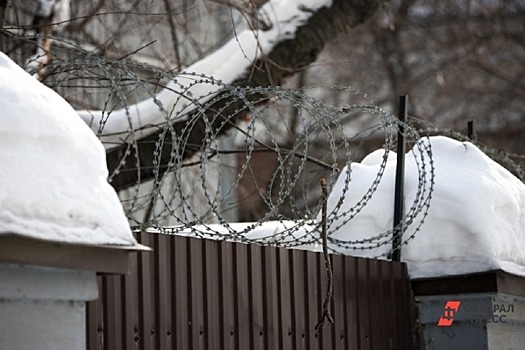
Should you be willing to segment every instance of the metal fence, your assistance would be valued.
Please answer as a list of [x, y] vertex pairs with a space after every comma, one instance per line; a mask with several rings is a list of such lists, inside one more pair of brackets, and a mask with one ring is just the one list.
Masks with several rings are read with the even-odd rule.
[[327, 285], [323, 255], [313, 252], [148, 233], [143, 232], [137, 235], [140, 242], [153, 248], [153, 252], [141, 254], [133, 258], [131, 274], [124, 276], [99, 276], [100, 299], [87, 304], [87, 341], [89, 350], [115, 349], [314, 349], [413, 349], [411, 292], [405, 263], [375, 260], [338, 255], [332, 255], [334, 278], [334, 296], [332, 302], [332, 314], [336, 323], [314, 329], [322, 314], [322, 307]]

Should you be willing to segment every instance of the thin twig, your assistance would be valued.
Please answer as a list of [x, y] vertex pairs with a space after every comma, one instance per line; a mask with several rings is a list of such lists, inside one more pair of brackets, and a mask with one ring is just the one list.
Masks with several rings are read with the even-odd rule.
[[334, 320], [331, 314], [331, 303], [333, 296], [333, 274], [331, 262], [330, 257], [328, 252], [327, 229], [327, 200], [328, 196], [327, 185], [325, 178], [321, 178], [320, 183], [322, 190], [322, 199], [323, 203], [322, 208], [322, 230], [321, 234], [322, 238], [323, 252], [325, 262], [325, 266], [327, 274], [327, 290], [323, 304], [323, 312], [321, 318], [315, 327], [315, 331], [316, 330], [323, 326], [326, 319], [329, 323], [333, 324]]

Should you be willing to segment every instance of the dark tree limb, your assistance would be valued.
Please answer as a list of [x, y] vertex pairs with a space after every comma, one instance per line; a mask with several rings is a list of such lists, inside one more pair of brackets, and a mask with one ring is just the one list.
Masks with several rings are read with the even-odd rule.
[[[212, 128], [215, 135], [220, 135], [232, 127], [248, 111], [241, 100], [234, 101], [234, 96], [219, 99], [206, 110], [206, 117], [199, 115], [190, 115], [188, 120], [173, 123], [171, 132], [164, 134], [162, 130], [138, 140], [133, 148], [129, 149], [129, 144], [107, 151], [107, 165], [111, 175], [110, 180], [115, 189], [120, 190], [162, 175], [172, 167], [174, 161], [183, 161], [201, 150], [206, 132]], [[272, 86], [280, 86], [287, 77], [303, 70], [315, 60], [327, 42], [338, 35], [346, 32], [369, 18], [384, 0], [334, 0], [331, 8], [322, 8], [312, 15], [306, 23], [298, 29], [294, 38], [279, 43], [263, 58], [254, 63], [255, 69], [247, 71], [232, 85], [241, 87]], [[251, 102], [263, 103], [264, 99], [259, 95], [254, 94], [246, 97]], [[178, 157], [173, 158], [174, 141], [171, 135], [176, 135]]]

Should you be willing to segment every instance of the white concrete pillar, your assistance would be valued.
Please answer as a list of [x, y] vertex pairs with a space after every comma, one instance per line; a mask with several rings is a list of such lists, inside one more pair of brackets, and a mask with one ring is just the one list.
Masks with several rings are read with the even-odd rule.
[[98, 297], [98, 292], [95, 271], [71, 270], [13, 264], [0, 263], [0, 349], [19, 350], [35, 349], [44, 350], [75, 350], [86, 349], [86, 301], [93, 300]]

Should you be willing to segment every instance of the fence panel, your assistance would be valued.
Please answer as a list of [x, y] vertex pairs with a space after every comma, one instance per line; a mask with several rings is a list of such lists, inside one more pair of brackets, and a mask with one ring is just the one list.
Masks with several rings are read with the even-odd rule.
[[410, 287], [405, 264], [337, 255], [331, 255], [334, 275], [334, 297], [332, 301], [332, 313], [336, 324], [325, 323], [323, 328], [316, 330], [315, 326], [321, 317], [327, 283], [323, 255], [313, 252], [207, 240], [177, 236], [143, 233], [137, 237], [140, 242], [153, 247], [153, 252], [142, 253], [132, 260], [132, 272], [126, 276], [99, 276], [100, 299], [87, 304], [87, 341], [89, 350], [148, 349], [252, 349], [257, 350], [296, 349], [413, 349]]

